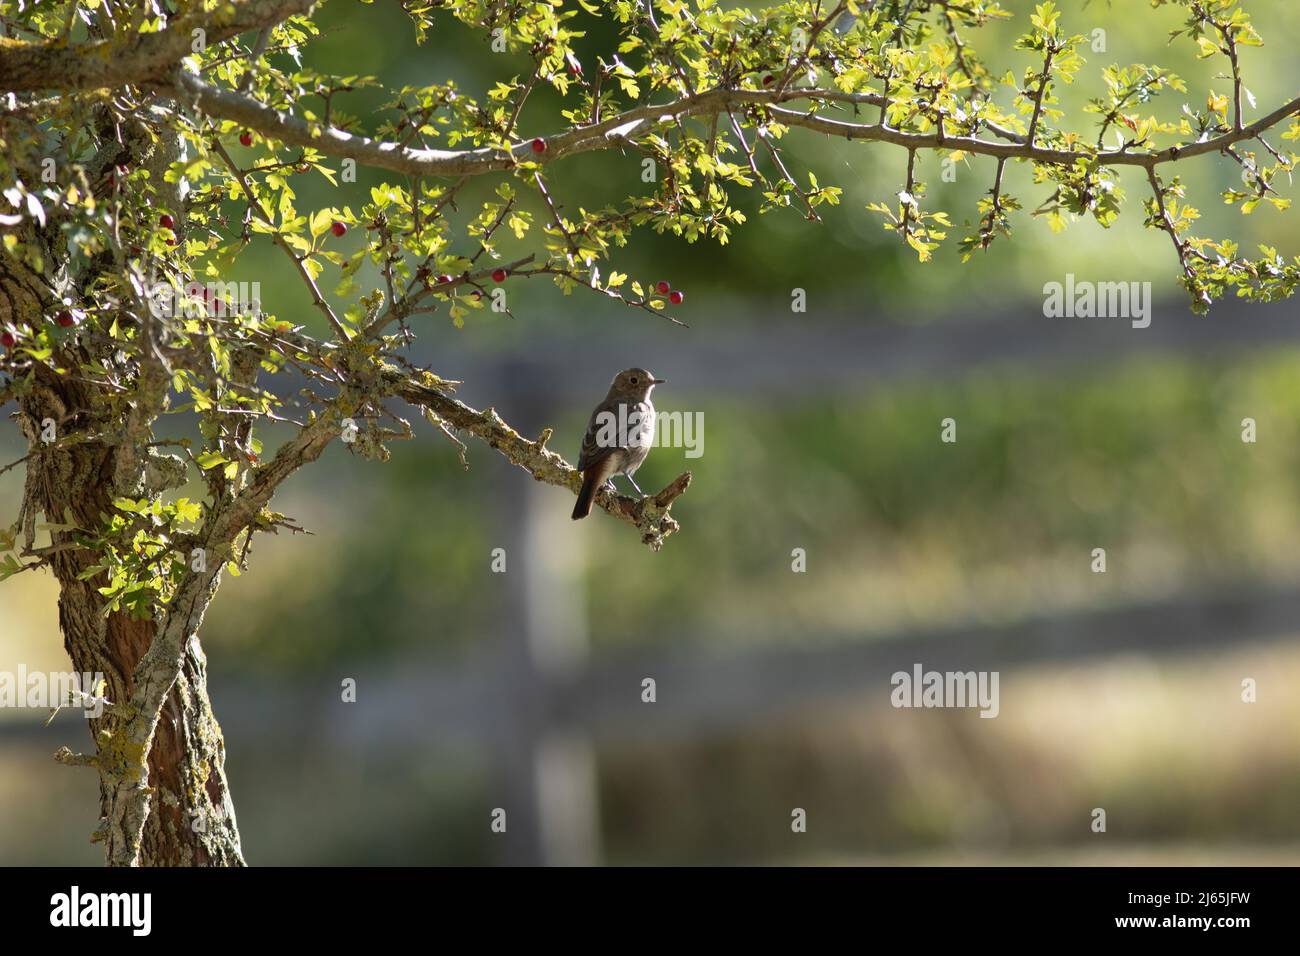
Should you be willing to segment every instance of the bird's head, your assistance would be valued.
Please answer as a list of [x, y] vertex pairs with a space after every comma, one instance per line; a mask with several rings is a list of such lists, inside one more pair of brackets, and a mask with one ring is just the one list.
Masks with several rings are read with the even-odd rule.
[[650, 393], [655, 385], [662, 384], [664, 380], [655, 378], [647, 369], [632, 367], [624, 370], [617, 374], [611, 384], [609, 396], [634, 401], [643, 401], [649, 398]]

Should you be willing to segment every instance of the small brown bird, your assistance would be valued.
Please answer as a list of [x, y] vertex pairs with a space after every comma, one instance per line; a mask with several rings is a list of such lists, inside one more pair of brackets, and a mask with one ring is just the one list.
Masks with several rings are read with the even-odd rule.
[[576, 521], [590, 514], [595, 494], [606, 483], [614, 490], [613, 476], [625, 475], [638, 494], [644, 495], [632, 477], [647, 456], [655, 436], [655, 410], [649, 396], [654, 387], [664, 382], [643, 368], [629, 368], [617, 374], [605, 398], [593, 411], [581, 448], [578, 467], [583, 474], [583, 482], [571, 517]]

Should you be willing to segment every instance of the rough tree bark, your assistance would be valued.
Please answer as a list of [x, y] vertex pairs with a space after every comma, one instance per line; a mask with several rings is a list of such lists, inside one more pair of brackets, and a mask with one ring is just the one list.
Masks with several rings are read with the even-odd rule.
[[[82, 576], [94, 557], [84, 550], [72, 548], [54, 553], [49, 565], [59, 584], [59, 625], [75, 673], [102, 673], [105, 682], [100, 694], [113, 704], [89, 724], [100, 750], [94, 759], [101, 776], [102, 823], [98, 834], [108, 842], [110, 859], [131, 837], [111, 831], [112, 805], [118, 785], [149, 786], [152, 796], [140, 839], [139, 862], [146, 865], [243, 865], [243, 859], [225, 768], [225, 745], [207, 693], [204, 655], [196, 634], [186, 643], [180, 675], [168, 693], [148, 749], [148, 779], [137, 779], [138, 758], [120, 732], [129, 716], [118, 708], [135, 695], [135, 672], [157, 636], [160, 622], [132, 620], [125, 612], [102, 614], [103, 599], [97, 589], [107, 583], [103, 571], [83, 580]], [[114, 482], [114, 446], [92, 441], [44, 451], [38, 434], [40, 421], [57, 416], [61, 409], [90, 407], [86, 396], [62, 392], [51, 382], [21, 401], [21, 415], [33, 452], [28, 462], [29, 494], [27, 506], [87, 528], [95, 526], [123, 493]], [[53, 545], [68, 544], [67, 532], [54, 532]]]

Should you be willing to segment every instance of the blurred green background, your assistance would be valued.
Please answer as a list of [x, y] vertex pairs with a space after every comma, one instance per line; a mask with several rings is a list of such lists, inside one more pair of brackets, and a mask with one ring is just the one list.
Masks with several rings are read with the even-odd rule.
[[[1167, 237], [1142, 230], [1143, 178], [1127, 173], [1125, 216], [1110, 230], [1079, 221], [1063, 237], [1022, 213], [1014, 236], [962, 266], [953, 240], [924, 266], [863, 208], [901, 189], [905, 154], [796, 132], [783, 144], [786, 164], [845, 190], [818, 226], [794, 211], [751, 216], [726, 247], [640, 233], [612, 264], [646, 283], [664, 277], [687, 293], [684, 330], [605, 300], [526, 283], [509, 287], [514, 318], [479, 311], [458, 331], [445, 316], [421, 316], [414, 355], [529, 434], [553, 425], [552, 447], [574, 458], [587, 414], [619, 367], [642, 363], [669, 382], [655, 394], [658, 408], [704, 414], [704, 455], [658, 448], [637, 477], [648, 492], [689, 468], [696, 480], [673, 509], [683, 528], [655, 555], [605, 515], [572, 524], [568, 494], [536, 484], [473, 442], [464, 472], [450, 443], [423, 423], [385, 466], [334, 449], [286, 487], [278, 506], [316, 534], [258, 540], [250, 574], [226, 579], [202, 634], [249, 863], [740, 862], [1300, 862], [1300, 643], [1300, 556], [1300, 336], [1291, 302], [1254, 310], [1226, 302], [1201, 319], [1185, 309]], [[58, 746], [88, 743], [77, 717], [0, 710], [0, 862], [95, 864], [96, 780], [49, 759]], [[392, 86], [454, 79], [473, 95], [527, 68], [524, 58], [490, 53], [485, 39], [449, 22], [420, 48], [396, 6], [333, 2], [322, 7], [323, 36], [304, 61], [322, 70], [373, 73]], [[1070, 3], [1068, 28], [1107, 36], [1062, 103], [1076, 117], [1109, 63], [1156, 62], [1185, 76], [1193, 102], [1225, 84], [1187, 43], [1166, 44], [1177, 10]], [[0, 670], [65, 668], [51, 581], [23, 574], [0, 589]], [[1001, 715], [892, 709], [888, 673], [914, 663], [1001, 671]], [[1070, 274], [1097, 281], [1152, 281], [1162, 305], [1146, 331], [1120, 320], [1043, 318], [1042, 285]], [[1207, 156], [1179, 170], [1205, 217], [1199, 233], [1294, 249], [1294, 218], [1263, 207], [1250, 218], [1220, 204], [1217, 191], [1240, 180], [1230, 160]], [[1242, 66], [1261, 113], [1295, 95], [1297, 24], [1281, 0], [1248, 4], [1267, 46], [1247, 51]], [[642, 190], [639, 155], [604, 154], [556, 166], [552, 190], [564, 205], [594, 208]], [[927, 205], [969, 222], [993, 170], [974, 160], [944, 184], [937, 157], [922, 158]], [[262, 281], [264, 306], [297, 322], [316, 321], [287, 268], [269, 254], [244, 257], [241, 277]], [[993, 68], [1022, 70], [1029, 60], [1008, 50], [1031, 4], [1008, 2], [1016, 18], [973, 37]], [[356, 186], [303, 188], [301, 206], [360, 204], [382, 176], [361, 170]], [[521, 119], [523, 136], [549, 132], [556, 102], [537, 94]], [[0, 475], [0, 516], [16, 513], [23, 474]], [[1015, 166], [1006, 187], [1031, 209], [1044, 197]], [[609, 48], [610, 31], [593, 21], [581, 58]], [[378, 96], [360, 93], [349, 107], [369, 127]], [[24, 454], [15, 428], [0, 431], [5, 463]], [[641, 677], [657, 679], [658, 702], [641, 704]], [[808, 810], [808, 833], [790, 833], [793, 807]], [[340, 702], [340, 680], [358, 679], [357, 703]], [[488, 828], [495, 807], [509, 811], [507, 835]], [[938, 441], [945, 417], [958, 421], [955, 445]], [[1240, 441], [1244, 417], [1258, 421], [1258, 443]], [[1093, 808], [1107, 809], [1107, 833], [1090, 831]], [[791, 549], [806, 549], [807, 573], [791, 572]], [[807, 290], [808, 313], [790, 311], [794, 288]], [[1107, 549], [1107, 573], [1090, 571], [1095, 547]], [[1241, 702], [1244, 678], [1258, 681], [1258, 702]], [[490, 568], [496, 547], [506, 548], [507, 573]], [[1172, 119], [1180, 99], [1150, 105]]]

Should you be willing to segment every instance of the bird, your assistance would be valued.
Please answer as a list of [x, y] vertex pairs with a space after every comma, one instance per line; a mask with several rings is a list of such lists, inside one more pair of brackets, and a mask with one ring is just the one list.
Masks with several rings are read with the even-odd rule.
[[612, 478], [623, 474], [639, 495], [645, 496], [633, 479], [633, 474], [646, 459], [655, 434], [655, 410], [649, 395], [654, 387], [665, 382], [643, 368], [633, 367], [619, 372], [614, 378], [604, 399], [593, 411], [582, 444], [577, 466], [584, 478], [571, 518], [578, 521], [590, 514], [596, 493], [605, 484], [616, 490]]

